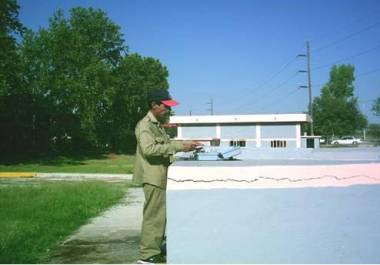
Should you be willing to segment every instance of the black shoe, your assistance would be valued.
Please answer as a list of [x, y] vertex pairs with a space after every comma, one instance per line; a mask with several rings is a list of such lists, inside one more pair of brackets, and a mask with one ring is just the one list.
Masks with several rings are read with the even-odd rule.
[[156, 255], [146, 259], [142, 259], [137, 261], [137, 264], [151, 264], [162, 263], [166, 263], [166, 259], [160, 254], [159, 254], [157, 255]]
[[161, 248], [161, 255], [165, 257], [167, 252], [166, 242], [165, 242], [161, 245], [160, 250]]

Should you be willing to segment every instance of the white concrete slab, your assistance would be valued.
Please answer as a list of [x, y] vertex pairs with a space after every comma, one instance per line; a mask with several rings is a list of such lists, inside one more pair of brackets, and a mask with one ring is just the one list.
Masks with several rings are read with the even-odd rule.
[[265, 152], [261, 154], [256, 150], [249, 152], [250, 159], [239, 161], [178, 161], [169, 168], [167, 200], [167, 229], [168, 263], [380, 263], [380, 255], [378, 249], [380, 242], [380, 171], [379, 148], [369, 149], [324, 150], [320, 152], [300, 152], [278, 151], [271, 153]]

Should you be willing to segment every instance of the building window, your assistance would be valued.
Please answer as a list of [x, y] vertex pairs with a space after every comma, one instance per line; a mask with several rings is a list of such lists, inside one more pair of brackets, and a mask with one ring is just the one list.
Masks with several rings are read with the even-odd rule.
[[211, 146], [220, 146], [220, 139], [216, 138], [215, 138], [211, 140], [210, 143]]
[[286, 148], [286, 141], [282, 140], [272, 140], [271, 143], [271, 148]]
[[230, 146], [232, 146], [245, 147], [246, 145], [246, 141], [244, 140], [231, 140], [230, 142]]

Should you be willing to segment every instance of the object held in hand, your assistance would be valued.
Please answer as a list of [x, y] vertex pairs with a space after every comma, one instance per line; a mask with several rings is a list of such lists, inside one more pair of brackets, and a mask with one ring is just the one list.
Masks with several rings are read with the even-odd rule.
[[192, 152], [187, 152], [183, 153], [180, 157], [180, 159], [185, 160], [193, 160], [208, 161], [229, 160], [234, 160], [237, 155], [241, 154], [241, 149], [238, 147], [222, 147], [202, 146], [200, 145], [195, 147], [197, 148]]
[[236, 155], [237, 156], [241, 153], [241, 149], [238, 147], [222, 147], [218, 146], [220, 147], [205, 147], [203, 151], [202, 152], [198, 152], [197, 155], [196, 160], [208, 161], [227, 160], [234, 160]]
[[198, 145], [194, 148], [196, 149], [194, 150], [199, 152], [203, 150], [204, 148], [204, 146], [202, 145]]

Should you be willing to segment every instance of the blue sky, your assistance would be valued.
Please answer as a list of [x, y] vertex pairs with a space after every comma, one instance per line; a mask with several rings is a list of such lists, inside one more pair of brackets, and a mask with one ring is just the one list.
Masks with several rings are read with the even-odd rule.
[[306, 111], [308, 103], [307, 89], [298, 87], [307, 84], [306, 73], [296, 73], [307, 68], [305, 58], [296, 56], [306, 52], [305, 42], [310, 41], [311, 53], [311, 70], [313, 97], [318, 96], [321, 88], [328, 80], [330, 68], [334, 64], [350, 63], [354, 65], [356, 74], [355, 93], [359, 100], [359, 106], [371, 122], [380, 122], [380, 118], [373, 115], [370, 110], [373, 100], [380, 96], [380, 15], [380, 1], [376, 0], [264, 0], [202, 0], [183, 1], [175, 0], [159, 0], [155, 1], [137, 0], [99, 0], [95, 1], [83, 0], [19, 0], [21, 21], [29, 28], [36, 30], [40, 27], [47, 27], [49, 18], [59, 8], [63, 9], [67, 15], [70, 8], [77, 6], [101, 8], [108, 14], [109, 18], [120, 26], [129, 51], [157, 58], [168, 68], [171, 95], [181, 103], [174, 111], [179, 115], [197, 115], [209, 114], [210, 103], [213, 99], [214, 114], [296, 113]]

